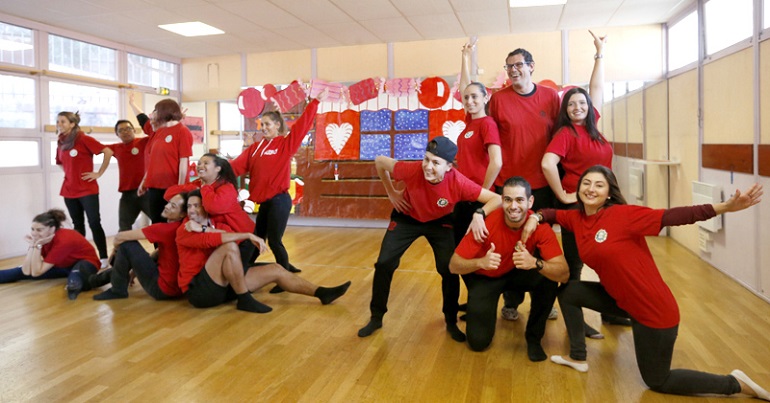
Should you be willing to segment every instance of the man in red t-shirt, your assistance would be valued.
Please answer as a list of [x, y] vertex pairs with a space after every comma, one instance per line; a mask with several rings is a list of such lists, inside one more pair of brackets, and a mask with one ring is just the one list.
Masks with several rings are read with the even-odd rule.
[[[466, 341], [465, 335], [457, 326], [458, 300], [460, 292], [459, 277], [449, 272], [448, 262], [454, 248], [453, 223], [451, 214], [456, 203], [462, 201], [477, 201], [486, 204], [475, 211], [473, 220], [469, 228], [474, 237], [480, 240], [487, 236], [483, 218], [501, 205], [500, 196], [473, 182], [452, 167], [457, 151], [456, 145], [446, 137], [439, 136], [429, 142], [422, 162], [402, 162], [388, 157], [378, 156], [375, 161], [377, 172], [394, 207], [390, 224], [384, 238], [375, 268], [370, 306], [371, 316], [369, 323], [358, 331], [358, 337], [367, 337], [382, 326], [382, 319], [387, 310], [387, 302], [393, 275], [399, 264], [400, 259], [412, 243], [424, 235], [433, 250], [437, 269], [442, 278], [443, 311], [447, 330], [453, 339], [460, 342]], [[404, 182], [404, 190], [395, 190], [390, 175], [396, 180]]]
[[462, 275], [468, 289], [467, 320], [466, 331], [470, 347], [475, 351], [483, 351], [491, 342], [495, 329], [497, 303], [502, 292], [512, 290], [521, 292], [529, 291], [531, 295], [531, 309], [525, 332], [528, 356], [531, 361], [544, 361], [547, 357], [540, 343], [545, 331], [546, 321], [555, 301], [558, 281], [566, 281], [569, 277], [569, 270], [554, 233], [549, 225], [540, 225], [524, 244], [521, 240], [522, 230], [534, 201], [529, 183], [523, 177], [512, 177], [504, 183], [502, 200], [503, 208], [490, 213], [485, 222], [490, 235], [479, 243], [470, 233], [464, 237], [450, 260], [449, 269], [453, 273]]
[[115, 126], [115, 133], [122, 142], [108, 145], [106, 146], [114, 152], [113, 157], [117, 158], [119, 173], [119, 185], [118, 190], [121, 194], [119, 205], [119, 231], [130, 231], [141, 211], [150, 217], [149, 207], [144, 196], [139, 196], [137, 191], [144, 175], [145, 158], [145, 151], [149, 137], [136, 138], [133, 124], [127, 120], [119, 120]]

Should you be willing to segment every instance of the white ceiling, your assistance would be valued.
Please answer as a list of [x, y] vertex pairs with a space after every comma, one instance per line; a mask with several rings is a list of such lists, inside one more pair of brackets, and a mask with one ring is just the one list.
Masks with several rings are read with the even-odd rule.
[[[228, 54], [331, 47], [366, 44], [451, 38], [611, 26], [626, 26], [665, 22], [692, 4], [696, 0], [568, 0], [566, 5], [518, 9], [508, 8], [508, 0], [65, 0], [1, 0], [0, 12], [49, 25], [180, 58], [202, 57]], [[226, 31], [224, 35], [187, 38], [159, 29], [158, 24], [200, 21]]]

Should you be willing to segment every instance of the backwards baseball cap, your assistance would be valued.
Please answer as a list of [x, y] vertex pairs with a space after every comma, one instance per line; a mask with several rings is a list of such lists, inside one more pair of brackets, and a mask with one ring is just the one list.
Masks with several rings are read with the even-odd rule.
[[426, 150], [427, 151], [445, 160], [449, 163], [453, 162], [457, 153], [457, 147], [449, 138], [441, 136], [439, 136], [430, 141], [429, 140]]

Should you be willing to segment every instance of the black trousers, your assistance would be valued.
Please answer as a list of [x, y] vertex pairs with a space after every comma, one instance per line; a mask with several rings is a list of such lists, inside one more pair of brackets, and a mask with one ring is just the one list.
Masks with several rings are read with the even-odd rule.
[[457, 323], [458, 303], [460, 289], [459, 276], [449, 272], [449, 262], [454, 250], [454, 239], [451, 218], [450, 214], [439, 219], [424, 223], [420, 222], [409, 216], [399, 213], [394, 210], [391, 214], [391, 222], [382, 242], [380, 252], [375, 267], [370, 308], [372, 318], [382, 319], [387, 310], [387, 306], [393, 274], [398, 267], [402, 256], [413, 242], [420, 237], [424, 236], [432, 248], [436, 264], [436, 268], [442, 279], [443, 311], [447, 325]]
[[150, 218], [153, 224], [158, 223], [167, 222], [161, 215], [165, 206], [167, 203], [163, 196], [164, 196], [166, 189], [154, 188], [148, 188], [146, 194], [142, 195], [145, 197]]
[[157, 263], [152, 259], [150, 255], [141, 245], [138, 241], [127, 241], [119, 245], [113, 265], [113, 270], [110, 278], [112, 287], [115, 292], [121, 294], [128, 294], [129, 272], [132, 268], [136, 276], [144, 290], [152, 297], [157, 300], [171, 299], [172, 297], [165, 294], [160, 288], [158, 284], [159, 274], [159, 269]]
[[519, 270], [515, 269], [498, 278], [494, 278], [473, 273], [462, 275], [468, 290], [468, 301], [466, 321], [466, 332], [469, 345], [473, 351], [482, 351], [488, 347], [494, 336], [497, 318], [497, 308], [500, 296], [503, 292], [510, 291], [518, 293], [529, 291], [531, 296], [531, 309], [526, 326], [525, 337], [528, 344], [533, 343], [539, 344], [544, 335], [547, 319], [556, 298], [558, 284], [551, 280], [532, 270]]
[[119, 231], [126, 231], [131, 230], [134, 223], [141, 212], [144, 212], [149, 218], [151, 213], [148, 206], [146, 195], [140, 196], [137, 195], [137, 189], [121, 192], [121, 197], [119, 203]]
[[[670, 369], [674, 347], [678, 332], [678, 325], [668, 329], [659, 329], [648, 327], [636, 321], [627, 313], [617, 306], [616, 302], [598, 282], [572, 281], [560, 290], [558, 297], [562, 311], [569, 310], [580, 310], [584, 307], [600, 312], [631, 319], [636, 359], [643, 380], [648, 387], [656, 392], [682, 395], [705, 394], [719, 394], [728, 395], [740, 392], [740, 385], [736, 379], [730, 375], [719, 375], [685, 369]], [[565, 311], [564, 316], [570, 341], [570, 357], [577, 360], [585, 360], [586, 356], [585, 340], [582, 320], [576, 319], [576, 315], [568, 315]]]
[[74, 229], [85, 237], [85, 227], [84, 212], [88, 219], [88, 223], [92, 233], [94, 242], [97, 248], [100, 258], [104, 259], [108, 257], [107, 250], [106, 236], [101, 224], [99, 201], [99, 194], [94, 194], [76, 198], [64, 198], [65, 204], [72, 220]]
[[[256, 219], [254, 234], [261, 238], [265, 239], [278, 264], [288, 270], [290, 266], [288, 253], [282, 241], [283, 236], [287, 226], [292, 205], [291, 196], [287, 193], [281, 193], [266, 201], [260, 204]], [[256, 256], [250, 261], [254, 261], [258, 255], [256, 250]]]

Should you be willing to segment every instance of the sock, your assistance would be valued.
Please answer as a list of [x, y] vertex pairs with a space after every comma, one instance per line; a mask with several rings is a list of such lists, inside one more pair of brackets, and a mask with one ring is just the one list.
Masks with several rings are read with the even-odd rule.
[[368, 324], [362, 328], [358, 332], [358, 337], [366, 337], [370, 336], [373, 332], [382, 327], [382, 319], [371, 318]]
[[593, 339], [603, 339], [604, 337], [601, 333], [586, 323], [584, 321], [584, 331], [585, 337], [587, 337]]
[[466, 336], [458, 327], [456, 323], [447, 323], [446, 325], [446, 329], [447, 331], [450, 335], [452, 339], [458, 342], [465, 342], [466, 340]]
[[527, 343], [527, 350], [528, 358], [533, 362], [537, 362], [546, 360], [547, 356], [544, 351], [540, 343]]
[[580, 372], [587, 372], [589, 368], [586, 362], [577, 363], [569, 361], [563, 358], [559, 355], [551, 356], [551, 361], [557, 364], [564, 365], [572, 368]]
[[128, 298], [128, 294], [123, 294], [116, 292], [111, 288], [101, 293], [94, 295], [93, 298], [95, 300], [102, 300], [123, 299]]
[[270, 294], [275, 294], [285, 292], [285, 290], [278, 285], [276, 285], [270, 290], [269, 291]]
[[341, 285], [334, 287], [323, 287], [319, 286], [316, 290], [314, 294], [315, 297], [319, 298], [322, 304], [325, 305], [332, 303], [335, 300], [345, 294], [347, 290], [351, 284], [351, 281], [347, 281], [347, 282]]
[[111, 278], [112, 268], [101, 271], [102, 272], [89, 276], [88, 281], [92, 289], [100, 287], [109, 283]]
[[256, 313], [267, 313], [273, 310], [271, 307], [260, 302], [253, 298], [250, 293], [247, 292], [242, 294], [237, 294], [237, 303], [236, 307], [239, 310]]
[[730, 375], [742, 382], [757, 395], [757, 398], [764, 400], [770, 401], [770, 393], [761, 387], [757, 384], [751, 379], [742, 371], [737, 369], [732, 371]]

